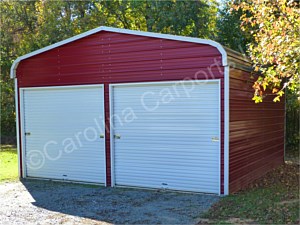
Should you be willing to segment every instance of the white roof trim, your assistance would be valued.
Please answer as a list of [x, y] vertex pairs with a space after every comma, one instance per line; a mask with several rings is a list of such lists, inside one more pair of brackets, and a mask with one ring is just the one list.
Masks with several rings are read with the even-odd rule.
[[149, 32], [139, 31], [124, 29], [101, 26], [100, 27], [93, 29], [83, 33], [64, 40], [48, 46], [32, 52], [17, 58], [12, 64], [10, 74], [11, 78], [16, 78], [16, 70], [20, 61], [31, 57], [47, 51], [63, 45], [77, 40], [96, 33], [102, 31], [106, 31], [118, 33], [129, 34], [150, 37], [159, 38], [173, 40], [188, 42], [210, 45], [217, 48], [222, 55], [222, 65], [225, 66], [227, 65], [227, 54], [225, 50], [222, 45], [214, 41], [205, 39], [195, 38], [189, 37], [164, 34]]

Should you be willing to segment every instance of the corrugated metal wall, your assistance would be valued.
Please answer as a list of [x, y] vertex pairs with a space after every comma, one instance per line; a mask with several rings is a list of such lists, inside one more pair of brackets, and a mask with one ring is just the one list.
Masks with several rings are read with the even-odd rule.
[[114, 33], [102, 31], [98, 33], [70, 43], [32, 57], [21, 62], [17, 70], [17, 75], [20, 87], [48, 85], [77, 84], [109, 83], [120, 82], [172, 80], [187, 78], [194, 78], [196, 72], [203, 71], [197, 75], [199, 79], [212, 78], [223, 78], [223, 68], [218, 69], [215, 65], [215, 60], [221, 64], [221, 55], [215, 47], [193, 43], [154, 38], [123, 34]]
[[238, 69], [230, 68], [230, 140], [229, 147], [230, 151], [229, 160], [229, 189], [230, 193], [234, 192], [244, 187], [252, 181], [258, 178], [273, 168], [283, 163], [284, 157], [284, 118], [285, 114], [284, 107], [284, 100], [278, 103], [272, 102], [273, 96], [270, 96], [264, 99], [263, 103], [255, 104], [252, 99], [254, 90], [252, 89], [253, 79], [251, 80], [251, 76], [250, 72], [246, 72]]
[[[105, 94], [105, 105], [107, 125], [109, 129], [109, 98], [108, 83], [115, 83], [153, 81], [170, 81], [186, 79], [221, 79], [221, 156], [222, 160], [221, 183], [221, 189], [223, 194], [223, 163], [224, 135], [223, 131], [224, 127], [224, 116], [223, 90], [224, 84], [223, 73], [224, 69], [221, 65], [221, 54], [215, 47], [193, 43], [123, 34], [102, 31], [100, 32], [32, 57], [21, 62], [17, 69], [18, 87], [52, 86], [57, 85], [98, 84], [104, 84]], [[110, 185], [110, 136], [107, 128], [106, 140], [107, 174], [107, 184]]]

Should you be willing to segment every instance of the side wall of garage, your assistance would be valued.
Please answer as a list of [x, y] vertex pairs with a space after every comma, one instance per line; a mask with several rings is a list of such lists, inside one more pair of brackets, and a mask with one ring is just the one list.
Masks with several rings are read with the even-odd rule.
[[230, 129], [230, 137], [229, 144], [230, 148], [229, 159], [229, 188], [230, 194], [241, 189], [254, 180], [260, 177], [272, 169], [283, 163], [284, 157], [284, 126], [285, 110], [284, 101], [273, 103], [273, 96], [269, 96], [264, 99], [263, 103], [255, 104], [252, 99], [254, 91], [252, 87], [254, 78], [251, 79], [251, 73], [240, 69], [230, 68]]
[[17, 69], [17, 75], [18, 87], [34, 87], [51, 86], [93, 84], [104, 84], [104, 91], [106, 130], [106, 156], [107, 186], [111, 184], [110, 140], [109, 125], [110, 120], [109, 103], [109, 84], [116, 83], [143, 82], [168, 81], [202, 79], [220, 79], [221, 83], [221, 176], [221, 193], [223, 193], [224, 187], [224, 166], [223, 168], [224, 142], [224, 69], [222, 66], [222, 57], [219, 51], [213, 46], [180, 41], [169, 40], [135, 35], [122, 34], [112, 32], [102, 31], [100, 32], [58, 47], [21, 61]]

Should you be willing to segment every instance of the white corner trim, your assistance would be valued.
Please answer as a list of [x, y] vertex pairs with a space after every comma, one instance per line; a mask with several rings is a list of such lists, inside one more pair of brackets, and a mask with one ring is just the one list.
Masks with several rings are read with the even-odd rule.
[[222, 55], [222, 65], [227, 67], [227, 54], [225, 50], [222, 45], [217, 42], [211, 40], [189, 37], [181, 36], [165, 34], [149, 32], [139, 31], [124, 29], [109, 27], [101, 26], [99, 27], [80, 34], [64, 40], [48, 46], [19, 57], [14, 61], [11, 67], [10, 74], [11, 79], [16, 77], [16, 71], [19, 63], [23, 60], [39, 54], [55, 48], [63, 45], [77, 40], [96, 33], [101, 31], [105, 31], [126, 34], [144, 36], [149, 37], [166, 39], [180, 41], [196, 43], [201, 44], [205, 44], [210, 45], [217, 48]]
[[219, 146], [219, 180], [219, 196], [223, 195], [222, 194], [221, 189], [222, 182], [221, 180], [222, 174], [222, 165], [221, 161], [222, 155], [221, 143], [222, 137], [221, 139], [222, 132], [221, 128], [222, 122], [222, 114], [221, 116], [222, 109], [221, 111], [222, 104], [222, 100], [221, 95], [222, 97], [221, 88], [221, 82], [219, 79], [218, 86], [218, 96], [219, 94], [218, 101], [219, 101], [218, 106], [219, 115], [218, 122], [218, 130], [219, 132], [218, 137], [220, 141], [218, 142]]
[[286, 129], [287, 125], [286, 124], [286, 114], [287, 116], [286, 105], [287, 100], [286, 95], [287, 95], [285, 92], [284, 97], [284, 155], [283, 159], [285, 162], [286, 158]]
[[19, 106], [18, 101], [19, 103], [18, 94], [18, 85], [17, 80], [16, 78], [14, 83], [15, 93], [15, 107], [16, 125], [16, 132], [17, 146], [18, 164], [18, 174], [19, 178], [22, 178], [21, 170], [21, 166], [20, 149], [20, 144], [19, 127]]
[[20, 114], [19, 128], [21, 140], [19, 144], [21, 152], [21, 156], [20, 160], [22, 161], [22, 166], [21, 168], [22, 172], [21, 176], [22, 178], [26, 178], [27, 176], [26, 167], [25, 163], [26, 164], [25, 156], [24, 155], [26, 150], [25, 149], [25, 140], [24, 136], [25, 132], [24, 128], [25, 123], [24, 116], [24, 95], [22, 88], [19, 88], [19, 106]]
[[229, 81], [230, 83], [229, 74], [229, 67], [228, 65], [224, 67], [224, 195], [228, 195], [229, 193], [229, 130], [230, 115], [229, 100], [229, 96], [230, 86]]

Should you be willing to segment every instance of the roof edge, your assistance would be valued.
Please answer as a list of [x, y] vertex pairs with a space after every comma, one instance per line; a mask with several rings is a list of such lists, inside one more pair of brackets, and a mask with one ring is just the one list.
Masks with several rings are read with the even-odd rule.
[[119, 28], [108, 27], [104, 26], [100, 26], [100, 27], [93, 29], [75, 36], [45, 47], [24, 55], [17, 58], [13, 63], [10, 70], [10, 76], [12, 79], [16, 77], [16, 71], [18, 66], [21, 61], [31, 57], [42, 53], [55, 48], [63, 45], [80, 39], [85, 37], [96, 33], [101, 31], [105, 31], [119, 33], [135, 35], [143, 36], [147, 37], [160, 38], [179, 41], [189, 42], [194, 43], [205, 44], [210, 45], [218, 49], [222, 56], [222, 66], [228, 66], [227, 57], [227, 53], [224, 47], [219, 43], [212, 40], [207, 39], [203, 39], [190, 37], [165, 34], [150, 32], [132, 30]]

